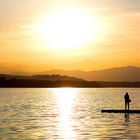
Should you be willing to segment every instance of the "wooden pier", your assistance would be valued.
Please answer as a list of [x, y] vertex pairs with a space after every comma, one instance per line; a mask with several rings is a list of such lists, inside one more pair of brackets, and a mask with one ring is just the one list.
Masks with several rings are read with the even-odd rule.
[[101, 110], [102, 113], [137, 113], [138, 114], [139, 113], [140, 115], [140, 110]]

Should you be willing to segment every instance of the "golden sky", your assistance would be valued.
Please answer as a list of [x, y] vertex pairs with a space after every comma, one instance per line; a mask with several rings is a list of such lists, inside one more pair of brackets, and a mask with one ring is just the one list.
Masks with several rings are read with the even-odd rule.
[[25, 72], [40, 72], [52, 69], [79, 70], [84, 70], [88, 71], [90, 70], [101, 69], [119, 66], [131, 65], [140, 66], [140, 0], [101, 0], [103, 1], [95, 0], [25, 0], [21, 1], [17, 0], [1, 0], [0, 3], [0, 68], [1, 72], [10, 72], [14, 71]]

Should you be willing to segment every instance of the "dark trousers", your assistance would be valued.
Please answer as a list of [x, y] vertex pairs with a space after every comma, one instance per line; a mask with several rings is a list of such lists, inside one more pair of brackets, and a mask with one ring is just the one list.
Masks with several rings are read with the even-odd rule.
[[129, 110], [129, 102], [125, 102], [125, 110]]

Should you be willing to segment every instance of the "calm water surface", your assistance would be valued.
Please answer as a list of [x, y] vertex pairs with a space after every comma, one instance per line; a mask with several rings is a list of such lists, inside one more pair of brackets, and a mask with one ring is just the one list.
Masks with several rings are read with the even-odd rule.
[[123, 97], [126, 91], [130, 93], [131, 101], [131, 109], [140, 109], [140, 89], [112, 88], [105, 88], [99, 89], [91, 88], [87, 89], [81, 88], [56, 88], [52, 89], [42, 88], [22, 88], [20, 89], [17, 88], [13, 89], [0, 89], [0, 140], [55, 140], [95, 140], [131, 140], [140, 139], [140, 114], [130, 114], [128, 117], [123, 114], [107, 114], [101, 113], [101, 109], [124, 109], [124, 101]]

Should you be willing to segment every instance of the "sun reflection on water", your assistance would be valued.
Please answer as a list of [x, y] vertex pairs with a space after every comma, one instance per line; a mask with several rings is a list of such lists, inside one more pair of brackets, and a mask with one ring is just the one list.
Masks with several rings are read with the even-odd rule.
[[59, 112], [60, 112], [60, 116], [58, 121], [59, 121], [58, 127], [59, 131], [58, 129], [58, 135], [62, 137], [60, 138], [67, 140], [76, 139], [76, 135], [73, 127], [75, 123], [73, 119], [72, 118], [73, 114], [74, 100], [76, 96], [77, 92], [78, 94], [78, 89], [74, 88], [55, 88], [57, 89], [53, 89], [53, 93], [55, 94], [56, 98], [56, 100]]

